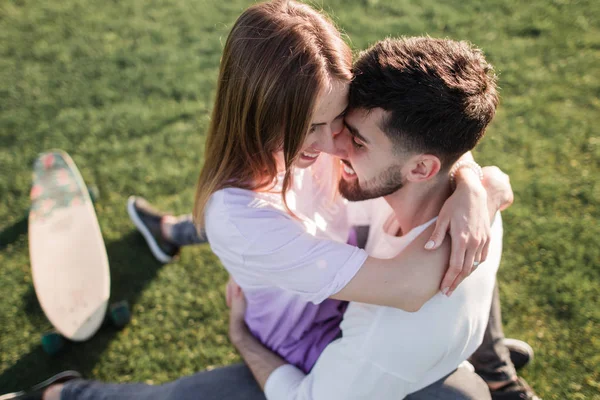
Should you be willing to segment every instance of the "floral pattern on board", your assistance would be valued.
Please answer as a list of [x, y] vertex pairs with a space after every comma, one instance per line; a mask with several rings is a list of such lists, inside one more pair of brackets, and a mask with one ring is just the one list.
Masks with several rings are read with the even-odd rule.
[[50, 152], [41, 154], [34, 163], [33, 176], [33, 184], [31, 189], [30, 196], [32, 203], [30, 211], [30, 220], [35, 220], [48, 218], [55, 210], [85, 203], [87, 198], [79, 187], [77, 173], [72, 162], [69, 162], [61, 152]]

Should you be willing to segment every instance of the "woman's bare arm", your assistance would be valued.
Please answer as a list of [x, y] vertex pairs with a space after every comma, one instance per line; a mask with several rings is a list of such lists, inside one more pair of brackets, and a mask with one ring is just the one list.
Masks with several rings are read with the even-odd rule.
[[447, 267], [450, 251], [450, 242], [446, 241], [435, 251], [425, 250], [424, 245], [435, 228], [431, 226], [422, 233], [395, 258], [385, 260], [369, 257], [351, 281], [341, 290], [331, 297], [336, 299], [361, 302], [398, 308], [411, 312], [417, 311], [432, 297], [439, 291], [439, 286]]

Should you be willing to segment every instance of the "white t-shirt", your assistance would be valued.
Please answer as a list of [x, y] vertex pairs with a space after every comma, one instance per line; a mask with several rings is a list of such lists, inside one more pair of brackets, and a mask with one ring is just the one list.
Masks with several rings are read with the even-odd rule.
[[[391, 399], [396, 400], [423, 388], [440, 379], [454, 370], [474, 352], [481, 344], [488, 321], [496, 275], [500, 260], [502, 247], [502, 225], [498, 214], [492, 227], [492, 239], [487, 260], [458, 287], [450, 298], [438, 293], [417, 312], [412, 313], [392, 308], [351, 302], [341, 325], [343, 336], [326, 347], [310, 374], [306, 375], [289, 365], [281, 367], [273, 372], [266, 383], [265, 391], [268, 400], [330, 400], [341, 399], [346, 400], [371, 398], [381, 400]], [[374, 210], [367, 250], [372, 257], [391, 258], [395, 256], [431, 224], [435, 219], [412, 230], [404, 236], [398, 237], [394, 236], [398, 229], [393, 219], [393, 211], [382, 198]]]

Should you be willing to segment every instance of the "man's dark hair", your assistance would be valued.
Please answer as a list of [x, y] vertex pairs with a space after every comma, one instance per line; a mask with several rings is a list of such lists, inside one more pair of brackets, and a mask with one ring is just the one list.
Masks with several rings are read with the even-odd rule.
[[355, 78], [350, 87], [349, 107], [368, 109], [381, 108], [389, 112], [380, 127], [396, 146], [411, 152], [423, 152], [433, 154], [440, 158], [443, 169], [449, 168], [462, 154], [472, 149], [481, 138], [495, 114], [498, 98], [495, 75], [492, 66], [486, 62], [482, 52], [468, 43], [424, 37], [387, 39], [376, 44], [362, 53], [354, 65]]

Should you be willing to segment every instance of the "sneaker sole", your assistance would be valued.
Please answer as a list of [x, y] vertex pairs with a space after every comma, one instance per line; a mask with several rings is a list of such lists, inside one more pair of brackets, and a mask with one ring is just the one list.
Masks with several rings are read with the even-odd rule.
[[516, 339], [509, 338], [505, 338], [503, 341], [504, 345], [509, 349], [511, 361], [517, 371], [529, 364], [533, 360], [534, 356], [534, 352], [531, 346], [527, 343], [523, 341]]
[[9, 394], [0, 395], [0, 400], [7, 400], [14, 399], [18, 399], [18, 398], [26, 395], [26, 392], [20, 391], [22, 392], [7, 393]]
[[165, 264], [171, 262], [173, 258], [162, 251], [158, 245], [158, 244], [148, 229], [145, 225], [141, 220], [138, 215], [135, 208], [135, 196], [130, 196], [128, 199], [127, 210], [130, 218], [140, 233], [141, 233], [155, 258], [159, 261]]
[[527, 343], [523, 341], [517, 339], [509, 338], [504, 338], [503, 343], [508, 347], [522, 350], [523, 353], [527, 353], [529, 355], [530, 361], [533, 360], [534, 356], [534, 351], [532, 347]]
[[[45, 388], [55, 383], [63, 383], [69, 380], [77, 379], [81, 379], [81, 375], [75, 371], [64, 371], [32, 387], [29, 391], [37, 391]], [[20, 391], [18, 392], [8, 393], [0, 396], [0, 400], [8, 400], [13, 399], [24, 398], [31, 392], [25, 391]]]

